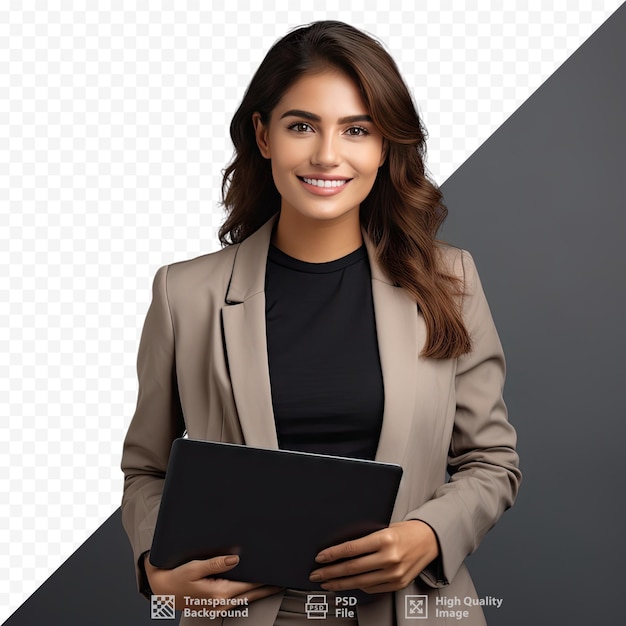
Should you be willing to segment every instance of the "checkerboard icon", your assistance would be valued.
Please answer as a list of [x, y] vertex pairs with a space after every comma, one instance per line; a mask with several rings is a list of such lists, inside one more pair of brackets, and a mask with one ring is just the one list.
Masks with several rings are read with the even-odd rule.
[[151, 595], [151, 619], [175, 619], [175, 595]]
[[407, 595], [405, 598], [405, 619], [428, 619], [428, 597], [425, 595]]

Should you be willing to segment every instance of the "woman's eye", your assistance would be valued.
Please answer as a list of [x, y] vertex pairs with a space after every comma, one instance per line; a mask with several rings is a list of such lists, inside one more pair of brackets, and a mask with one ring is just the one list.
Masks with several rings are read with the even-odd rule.
[[297, 132], [308, 132], [313, 129], [311, 129], [310, 125], [307, 124], [302, 122], [297, 122], [292, 124], [288, 127], [288, 128]]
[[366, 135], [368, 134], [368, 132], [365, 128], [359, 127], [352, 127], [347, 130], [347, 134], [354, 137]]

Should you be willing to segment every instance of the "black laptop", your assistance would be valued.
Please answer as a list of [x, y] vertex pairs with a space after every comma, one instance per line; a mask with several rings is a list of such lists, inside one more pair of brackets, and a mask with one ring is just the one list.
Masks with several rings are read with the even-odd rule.
[[240, 562], [235, 568], [218, 576], [234, 580], [263, 583], [304, 590], [320, 590], [319, 584], [309, 582], [309, 574], [318, 567], [314, 557], [323, 549], [383, 529], [389, 524], [402, 473], [399, 465], [347, 458], [289, 451], [259, 449], [241, 445], [183, 439], [174, 440], [168, 466], [162, 499], [150, 556], [151, 564], [163, 568], [173, 568], [191, 560], [231, 554], [240, 555]]

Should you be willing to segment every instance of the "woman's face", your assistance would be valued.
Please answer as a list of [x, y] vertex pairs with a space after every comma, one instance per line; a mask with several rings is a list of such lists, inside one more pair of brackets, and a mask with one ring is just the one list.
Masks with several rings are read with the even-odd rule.
[[375, 181], [378, 169], [384, 161], [383, 138], [371, 119], [356, 84], [341, 71], [329, 70], [321, 73], [303, 76], [287, 91], [272, 112], [268, 126], [262, 123], [258, 113], [253, 116], [258, 146], [263, 156], [270, 159], [274, 182], [281, 196], [281, 211], [298, 213], [294, 217], [316, 220], [328, 220], [353, 217], [358, 221], [359, 206], [369, 193]]

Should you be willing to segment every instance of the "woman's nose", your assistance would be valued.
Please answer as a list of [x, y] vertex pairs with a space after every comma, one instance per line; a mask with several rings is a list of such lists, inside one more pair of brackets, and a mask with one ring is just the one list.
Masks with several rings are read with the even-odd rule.
[[337, 142], [337, 138], [331, 135], [323, 136], [320, 135], [316, 144], [314, 152], [311, 157], [311, 164], [323, 167], [331, 167], [336, 165], [340, 162], [339, 149]]

